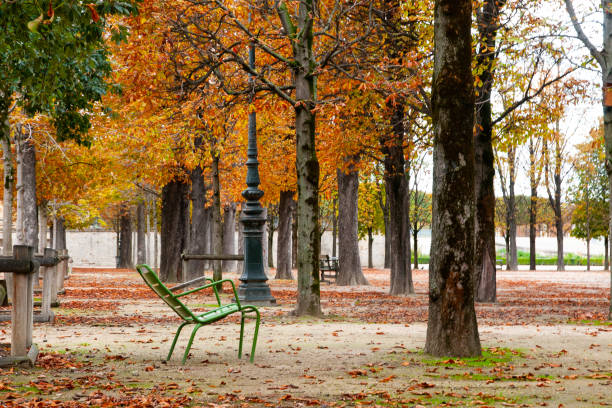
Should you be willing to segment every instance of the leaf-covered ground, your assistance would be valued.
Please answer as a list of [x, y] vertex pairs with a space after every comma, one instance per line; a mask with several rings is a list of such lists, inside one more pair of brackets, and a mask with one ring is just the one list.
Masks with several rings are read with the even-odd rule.
[[[189, 334], [184, 333], [170, 362], [163, 362], [179, 320], [143, 283], [134, 271], [76, 270], [67, 282], [55, 324], [36, 324], [34, 338], [42, 351], [35, 368], [19, 368], [0, 371], [0, 407], [67, 407], [298, 406], [544, 406], [565, 407], [612, 406], [612, 326], [604, 321], [608, 306], [609, 274], [601, 272], [498, 272], [498, 304], [477, 305], [483, 357], [478, 359], [436, 359], [423, 354], [427, 314], [427, 272], [415, 271], [416, 295], [401, 297], [388, 295], [388, 270], [365, 270], [370, 286], [345, 288], [322, 284], [322, 304], [326, 316], [321, 319], [296, 318], [289, 315], [295, 303], [295, 283], [288, 281], [270, 281], [278, 307], [262, 309], [264, 315], [254, 365], [237, 358], [237, 316], [200, 329], [186, 365], [179, 364]], [[210, 294], [190, 296], [189, 303], [199, 311], [213, 303]], [[10, 340], [10, 326], [0, 326], [0, 343]], [[249, 323], [246, 343], [250, 345], [253, 323]]]

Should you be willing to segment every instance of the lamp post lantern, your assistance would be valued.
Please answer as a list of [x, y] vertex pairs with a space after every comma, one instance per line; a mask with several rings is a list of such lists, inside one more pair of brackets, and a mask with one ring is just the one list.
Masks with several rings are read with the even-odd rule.
[[[238, 288], [238, 296], [241, 302], [257, 305], [276, 305], [276, 300], [271, 294], [263, 264], [263, 230], [266, 219], [263, 214], [264, 210], [259, 201], [265, 193], [259, 189], [260, 180], [258, 169], [256, 129], [256, 111], [250, 110], [248, 120], [247, 176], [246, 180], [247, 188], [241, 193], [247, 202], [242, 210], [240, 220], [243, 226], [244, 236], [244, 253], [243, 272], [239, 279], [241, 283]], [[251, 68], [255, 69], [255, 49], [252, 44], [249, 49], [249, 63]], [[249, 81], [253, 87], [254, 81], [251, 75]], [[251, 105], [254, 99], [251, 95]]]

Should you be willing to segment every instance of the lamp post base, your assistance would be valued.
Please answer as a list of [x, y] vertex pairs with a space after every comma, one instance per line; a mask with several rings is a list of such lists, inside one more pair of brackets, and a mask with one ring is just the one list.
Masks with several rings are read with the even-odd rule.
[[241, 303], [246, 305], [263, 306], [277, 306], [276, 299], [271, 294], [269, 286], [264, 282], [249, 282], [238, 285], [238, 297]]

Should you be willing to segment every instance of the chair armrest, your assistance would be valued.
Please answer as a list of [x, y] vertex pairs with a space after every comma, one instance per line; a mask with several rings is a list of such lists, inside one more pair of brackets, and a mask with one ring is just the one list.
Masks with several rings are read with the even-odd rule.
[[208, 278], [205, 280], [210, 280], [211, 283], [202, 286], [182, 293], [175, 295], [177, 298], [183, 296], [188, 295], [207, 288], [212, 287], [216, 295], [220, 304], [217, 291], [217, 287], [222, 285], [223, 283], [228, 282], [231, 284], [235, 299], [239, 307], [240, 304], [237, 293], [234, 283], [231, 279], [225, 279], [217, 281], [211, 281], [213, 280]]
[[188, 287], [196, 283], [200, 283], [202, 281], [207, 281], [211, 279], [204, 277], [200, 277], [177, 285], [173, 287], [168, 289], [172, 292]]

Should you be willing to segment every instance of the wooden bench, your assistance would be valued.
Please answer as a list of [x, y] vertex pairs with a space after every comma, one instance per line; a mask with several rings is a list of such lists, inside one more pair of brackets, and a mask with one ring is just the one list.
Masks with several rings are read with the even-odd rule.
[[[216, 322], [234, 313], [241, 313], [241, 321], [238, 357], [241, 358], [244, 333], [244, 327], [245, 319], [254, 313], [256, 322], [250, 359], [253, 363], [260, 321], [260, 314], [257, 308], [251, 305], [241, 305], [238, 296], [235, 286], [232, 280], [227, 279], [216, 281], [202, 277], [179, 285], [173, 288], [166, 287], [159, 279], [157, 275], [148, 265], [143, 264], [135, 266], [138, 272], [149, 287], [179, 316], [184, 320], [177, 330], [166, 360], [170, 359], [181, 331], [186, 325], [195, 324], [186, 349], [182, 362], [185, 363], [197, 331], [200, 327]], [[207, 288], [212, 288], [217, 302], [217, 307], [202, 314], [196, 314], [185, 305], [179, 298]], [[222, 306], [219, 294], [219, 290], [224, 283], [229, 283], [233, 291], [235, 302]], [[172, 292], [188, 287], [195, 282], [209, 281], [211, 283], [177, 294]]]
[[321, 282], [326, 282], [326, 278], [332, 279], [335, 281], [337, 280], [338, 270], [339, 269], [338, 260], [336, 257], [329, 257], [329, 255], [320, 255], [320, 266]]

